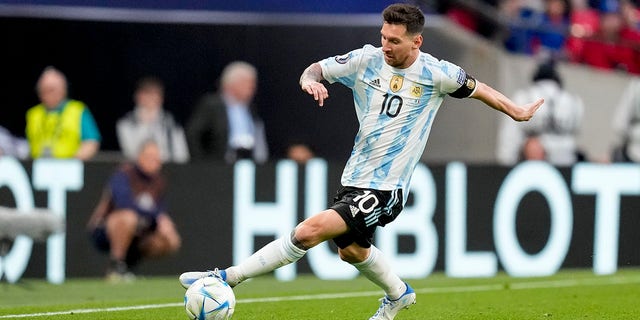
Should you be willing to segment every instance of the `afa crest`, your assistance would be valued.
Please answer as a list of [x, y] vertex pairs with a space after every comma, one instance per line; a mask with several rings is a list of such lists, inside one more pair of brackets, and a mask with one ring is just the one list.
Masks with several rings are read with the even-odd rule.
[[393, 93], [400, 91], [403, 85], [404, 76], [395, 75], [391, 78], [389, 87], [391, 90]]
[[474, 90], [476, 86], [476, 82], [475, 79], [471, 78], [467, 78], [466, 83], [467, 88], [470, 90]]
[[411, 94], [415, 97], [419, 97], [421, 96], [423, 91], [421, 86], [415, 85], [411, 88]]

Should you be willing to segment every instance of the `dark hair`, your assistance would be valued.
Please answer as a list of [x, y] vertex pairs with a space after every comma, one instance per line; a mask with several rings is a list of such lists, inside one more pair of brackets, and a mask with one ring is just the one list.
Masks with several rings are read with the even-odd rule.
[[159, 91], [164, 91], [164, 85], [161, 79], [157, 77], [153, 76], [147, 76], [138, 80], [136, 84], [136, 91], [144, 90], [150, 88], [157, 88], [161, 90]]
[[408, 33], [413, 34], [421, 34], [424, 27], [425, 17], [421, 10], [415, 6], [407, 4], [398, 3], [390, 5], [383, 10], [382, 15], [384, 22], [391, 24], [405, 25]]
[[532, 79], [535, 82], [543, 80], [552, 80], [556, 82], [560, 87], [563, 87], [563, 83], [561, 78], [559, 74], [556, 69], [555, 62], [551, 60], [549, 61], [545, 61], [539, 64], [537, 69]]

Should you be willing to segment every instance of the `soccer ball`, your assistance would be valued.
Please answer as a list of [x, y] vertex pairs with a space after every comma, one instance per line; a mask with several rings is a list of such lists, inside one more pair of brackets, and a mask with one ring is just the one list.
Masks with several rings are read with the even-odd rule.
[[184, 301], [186, 312], [189, 318], [193, 320], [222, 320], [231, 319], [234, 311], [235, 303], [235, 296], [231, 288], [227, 283], [216, 277], [205, 277], [194, 282], [187, 290], [184, 297]]

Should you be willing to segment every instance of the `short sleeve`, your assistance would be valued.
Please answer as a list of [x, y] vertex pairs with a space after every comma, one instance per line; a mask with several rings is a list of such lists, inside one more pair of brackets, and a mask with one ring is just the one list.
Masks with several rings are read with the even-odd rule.
[[440, 71], [442, 72], [442, 76], [440, 79], [440, 91], [444, 94], [449, 94], [454, 92], [464, 85], [467, 78], [466, 72], [460, 67], [454, 64], [444, 60], [440, 60]]
[[319, 62], [322, 69], [323, 78], [330, 83], [338, 82], [346, 86], [351, 88], [354, 86], [358, 71], [361, 55], [366, 47], [351, 51], [345, 54], [327, 58]]
[[81, 120], [81, 140], [83, 141], [92, 140], [97, 141], [101, 141], [101, 136], [98, 128], [94, 118], [88, 108], [85, 107], [82, 113]]

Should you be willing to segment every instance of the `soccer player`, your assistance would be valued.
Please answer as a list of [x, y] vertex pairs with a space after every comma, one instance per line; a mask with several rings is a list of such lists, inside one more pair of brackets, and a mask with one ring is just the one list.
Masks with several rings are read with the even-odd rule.
[[393, 319], [399, 311], [415, 303], [416, 295], [413, 289], [393, 272], [384, 256], [372, 243], [375, 230], [393, 221], [400, 213], [407, 198], [411, 175], [421, 156], [436, 112], [447, 94], [456, 98], [475, 98], [519, 121], [529, 120], [542, 103], [542, 99], [523, 105], [517, 105], [499, 92], [476, 80], [459, 67], [420, 51], [425, 16], [417, 7], [405, 4], [392, 4], [383, 11], [383, 23], [381, 31], [381, 48], [368, 45], [343, 55], [328, 58], [312, 64], [300, 76], [300, 85], [303, 91], [310, 94], [322, 107], [329, 93], [321, 81], [338, 82], [352, 89], [357, 117], [360, 124], [351, 155], [343, 172], [341, 182], [343, 186], [338, 192], [331, 207], [301, 222], [291, 234], [267, 244], [241, 263], [223, 270], [183, 273], [179, 280], [185, 288], [198, 279], [209, 276], [218, 276], [233, 287], [249, 278], [263, 274], [298, 260], [310, 249], [324, 241], [332, 239], [338, 247], [340, 258], [351, 264], [386, 293], [378, 310], [370, 319]]

